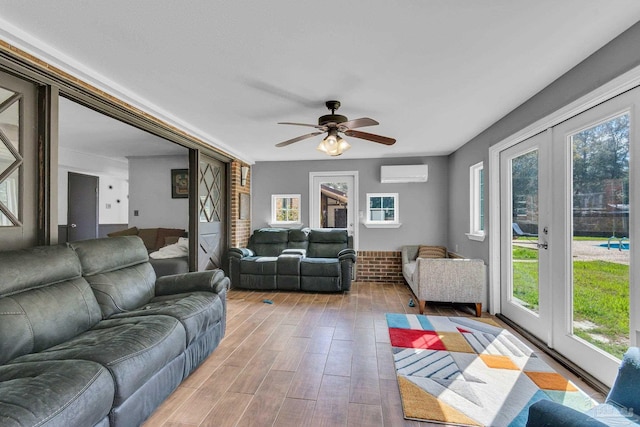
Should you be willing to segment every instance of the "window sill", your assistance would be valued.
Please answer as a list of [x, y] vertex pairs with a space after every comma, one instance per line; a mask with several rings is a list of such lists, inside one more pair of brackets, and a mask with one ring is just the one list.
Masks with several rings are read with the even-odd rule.
[[281, 228], [294, 229], [298, 229], [302, 228], [303, 224], [299, 222], [295, 222], [297, 223], [269, 223], [269, 226], [273, 228]]
[[379, 223], [363, 222], [363, 225], [368, 228], [397, 228], [401, 227], [402, 223]]
[[483, 234], [469, 233], [465, 233], [469, 240], [480, 241], [484, 241], [486, 236], [485, 236], [484, 232]]

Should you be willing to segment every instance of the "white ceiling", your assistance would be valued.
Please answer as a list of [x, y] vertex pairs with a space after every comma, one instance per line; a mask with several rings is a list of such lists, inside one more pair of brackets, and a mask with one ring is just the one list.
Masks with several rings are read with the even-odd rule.
[[351, 118], [372, 117], [381, 124], [364, 130], [398, 139], [392, 148], [351, 138], [352, 148], [342, 158], [362, 158], [449, 154], [639, 20], [640, 0], [324, 0], [219, 1], [207, 0], [104, 1], [60, 0], [45, 2], [34, 0], [0, 0], [0, 37], [188, 131], [246, 161], [320, 159], [327, 157], [314, 149], [321, 136], [277, 149], [273, 144], [309, 132], [309, 128], [279, 125], [279, 121], [314, 123], [320, 115], [328, 113], [323, 103], [330, 98], [343, 102], [339, 112]]
[[183, 147], [97, 112], [67, 99], [60, 97], [59, 108], [59, 138], [60, 146], [71, 151], [82, 152], [89, 152], [97, 156], [117, 159], [123, 161], [128, 157], [143, 156], [141, 157], [175, 155], [188, 155], [188, 150]]

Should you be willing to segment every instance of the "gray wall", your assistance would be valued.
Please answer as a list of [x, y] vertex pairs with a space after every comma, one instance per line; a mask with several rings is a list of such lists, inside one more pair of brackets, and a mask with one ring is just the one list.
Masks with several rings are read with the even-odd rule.
[[[366, 206], [366, 193], [399, 193], [400, 221], [403, 225], [397, 229], [372, 229], [359, 224], [359, 250], [399, 250], [403, 244], [445, 244], [447, 239], [449, 190], [448, 186], [447, 157], [424, 157], [377, 159], [305, 161], [289, 162], [257, 162], [252, 168], [252, 229], [267, 227], [270, 219], [271, 194], [300, 194], [302, 198], [301, 217], [305, 226], [309, 225], [309, 172], [342, 171], [358, 171], [359, 179], [359, 189], [358, 196], [359, 210], [364, 211]], [[429, 164], [429, 177], [427, 183], [384, 184], [380, 183], [380, 165], [404, 165], [406, 164]]]
[[[188, 230], [189, 220], [188, 199], [184, 198], [176, 199], [171, 198], [171, 169], [189, 169], [188, 155], [183, 156], [169, 156], [133, 157], [129, 158], [129, 227], [152, 228], [158, 227], [169, 228], [180, 228]], [[133, 216], [136, 209], [139, 215]]]
[[[484, 160], [485, 170], [485, 182], [489, 182], [488, 159], [488, 150], [490, 146], [497, 143], [585, 95], [620, 75], [640, 65], [640, 22], [625, 32], [544, 89], [449, 156], [448, 173], [450, 196], [449, 202], [448, 247], [458, 247], [461, 253], [468, 257], [481, 258], [488, 262], [489, 254], [489, 238], [482, 242], [470, 241], [465, 235], [469, 227], [469, 166]], [[489, 200], [488, 185], [486, 185], [485, 200]], [[488, 218], [488, 202], [485, 217]]]

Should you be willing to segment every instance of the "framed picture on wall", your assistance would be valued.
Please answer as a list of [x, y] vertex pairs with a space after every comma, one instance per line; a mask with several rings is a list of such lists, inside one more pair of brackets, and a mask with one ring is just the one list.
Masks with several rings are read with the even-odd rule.
[[171, 169], [171, 192], [172, 198], [188, 198], [189, 192], [189, 178], [188, 169]]

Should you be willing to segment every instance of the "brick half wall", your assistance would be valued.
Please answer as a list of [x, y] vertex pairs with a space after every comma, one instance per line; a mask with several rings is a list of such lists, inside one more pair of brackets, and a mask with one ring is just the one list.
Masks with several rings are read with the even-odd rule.
[[357, 255], [356, 276], [356, 281], [365, 282], [376, 282], [399, 283], [404, 283], [404, 279], [402, 274], [401, 255], [401, 251], [358, 251]]

